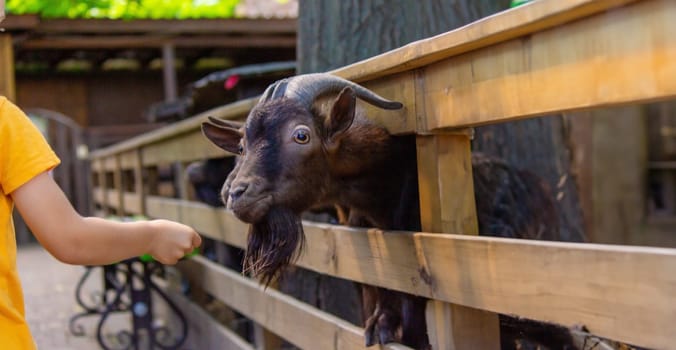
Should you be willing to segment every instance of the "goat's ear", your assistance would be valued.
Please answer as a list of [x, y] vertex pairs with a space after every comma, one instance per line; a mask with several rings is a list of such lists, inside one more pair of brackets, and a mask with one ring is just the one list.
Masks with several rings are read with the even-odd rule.
[[354, 119], [356, 103], [356, 96], [354, 91], [351, 87], [346, 87], [340, 92], [333, 105], [329, 117], [326, 123], [328, 139], [329, 142], [335, 142], [339, 141], [342, 135], [351, 125]]
[[202, 132], [210, 141], [219, 147], [231, 153], [239, 154], [239, 147], [242, 136], [241, 132], [237, 129], [216, 125], [209, 123], [202, 123]]
[[210, 123], [215, 125], [218, 126], [227, 127], [235, 129], [239, 129], [243, 126], [244, 122], [229, 120], [216, 118], [208, 115], [208, 119]]

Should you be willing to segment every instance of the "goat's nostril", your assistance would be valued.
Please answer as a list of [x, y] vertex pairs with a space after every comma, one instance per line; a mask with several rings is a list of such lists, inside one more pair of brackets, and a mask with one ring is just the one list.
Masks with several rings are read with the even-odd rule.
[[249, 185], [238, 185], [237, 187], [233, 188], [231, 188], [229, 195], [232, 200], [236, 200], [238, 198], [247, 190], [248, 186]]

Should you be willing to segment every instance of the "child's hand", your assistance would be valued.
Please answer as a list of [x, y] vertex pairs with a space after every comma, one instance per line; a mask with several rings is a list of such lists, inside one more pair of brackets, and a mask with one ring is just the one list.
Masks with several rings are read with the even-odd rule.
[[149, 252], [153, 258], [163, 264], [173, 265], [187, 254], [191, 253], [194, 249], [200, 246], [201, 242], [200, 236], [191, 227], [175, 222], [164, 220], [153, 220], [147, 223], [152, 227], [154, 235], [154, 239], [152, 240]]

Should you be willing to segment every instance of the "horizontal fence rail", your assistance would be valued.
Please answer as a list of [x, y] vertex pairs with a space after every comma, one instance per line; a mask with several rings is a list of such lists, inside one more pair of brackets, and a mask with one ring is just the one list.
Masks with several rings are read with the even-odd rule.
[[[542, 0], [495, 15], [452, 31], [331, 72], [358, 82], [391, 99], [405, 103], [402, 111], [381, 111], [365, 105], [368, 114], [395, 134], [415, 134], [420, 137], [418, 147], [435, 146], [424, 138], [453, 134], [452, 130], [572, 110], [652, 101], [676, 97], [676, 2], [664, 0], [629, 1], [577, 0], [568, 1]], [[440, 302], [568, 325], [583, 324], [595, 335], [650, 348], [672, 348], [676, 342], [676, 249], [533, 241], [458, 235], [465, 229], [439, 224], [430, 216], [429, 232], [389, 232], [304, 222], [308, 246], [296, 265], [328, 275], [424, 296]], [[229, 212], [189, 200], [183, 192], [180, 199], [168, 198], [152, 191], [153, 167], [227, 156], [203, 137], [198, 126], [209, 116], [242, 121], [258, 99], [253, 98], [224, 106], [175, 124], [92, 153], [92, 171], [98, 180], [92, 195], [102, 213], [137, 214], [179, 221], [192, 226], [210, 239], [245, 248], [247, 227]], [[234, 309], [301, 348], [343, 349], [364, 348], [361, 329], [324, 313], [272, 289], [264, 290], [254, 281], [199, 257], [179, 267], [199, 286]], [[466, 146], [449, 158], [461, 161], [469, 151], [468, 142], [459, 143]], [[430, 174], [444, 174], [431, 158]], [[449, 210], [443, 203], [436, 203], [439, 211]]]
[[[428, 297], [434, 299], [491, 311], [566, 324], [584, 324], [597, 335], [632, 342], [645, 338], [668, 340], [673, 336], [671, 323], [676, 316], [676, 273], [676, 249], [539, 241], [444, 234], [389, 232], [373, 229], [361, 229], [305, 222], [307, 246], [296, 265], [324, 274]], [[148, 207], [148, 215], [182, 222], [194, 227], [208, 237], [242, 248], [246, 246], [247, 226], [228, 212], [199, 203], [151, 196]]]

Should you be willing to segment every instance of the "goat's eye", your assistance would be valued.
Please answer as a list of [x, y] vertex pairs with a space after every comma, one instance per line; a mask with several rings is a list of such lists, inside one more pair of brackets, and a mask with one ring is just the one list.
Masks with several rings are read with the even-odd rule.
[[310, 135], [309, 131], [307, 127], [302, 126], [295, 129], [293, 133], [293, 137], [295, 142], [301, 144], [305, 144], [309, 142], [310, 140]]
[[243, 146], [241, 145], [239, 145], [238, 148], [238, 152], [241, 156], [243, 154], [244, 150]]

